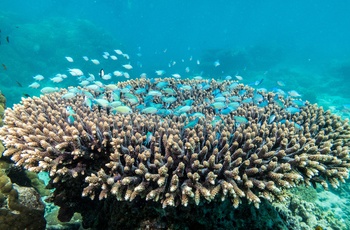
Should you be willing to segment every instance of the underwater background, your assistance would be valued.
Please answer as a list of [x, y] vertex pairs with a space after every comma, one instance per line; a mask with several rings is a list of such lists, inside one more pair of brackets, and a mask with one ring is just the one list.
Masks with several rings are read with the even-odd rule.
[[[197, 0], [185, 1], [133, 0], [117, 1], [97, 0], [93, 1], [45, 0], [32, 1], [2, 0], [0, 8], [0, 90], [6, 97], [6, 106], [10, 107], [20, 101], [21, 97], [41, 95], [40, 90], [45, 87], [60, 87], [77, 86], [80, 82], [76, 77], [70, 76], [67, 68], [79, 68], [98, 77], [102, 67], [106, 74], [125, 70], [122, 65], [130, 64], [134, 67], [128, 71], [131, 79], [138, 78], [144, 73], [150, 78], [157, 78], [156, 70], [165, 70], [164, 78], [178, 73], [183, 79], [196, 77], [238, 80], [243, 83], [264, 88], [270, 91], [280, 89], [286, 92], [293, 90], [301, 94], [302, 99], [315, 103], [345, 118], [350, 118], [350, 19], [348, 15], [350, 8], [350, 2], [343, 0], [332, 2], [323, 0], [269, 1], [252, 0], [240, 1], [201, 1]], [[333, 213], [333, 217], [344, 224], [340, 229], [350, 228], [349, 215], [349, 185], [343, 185], [339, 190], [319, 191], [313, 203], [325, 213]], [[121, 49], [129, 57], [116, 60], [103, 57], [107, 51], [108, 55], [113, 55], [115, 49]], [[36, 75], [44, 76], [38, 88], [29, 87], [34, 81]], [[57, 84], [51, 80], [57, 74], [65, 74], [69, 76]], [[113, 83], [126, 80], [125, 76], [113, 77], [105, 82]], [[99, 65], [84, 60], [83, 56], [99, 60]], [[65, 57], [72, 57], [75, 62], [69, 62]]]

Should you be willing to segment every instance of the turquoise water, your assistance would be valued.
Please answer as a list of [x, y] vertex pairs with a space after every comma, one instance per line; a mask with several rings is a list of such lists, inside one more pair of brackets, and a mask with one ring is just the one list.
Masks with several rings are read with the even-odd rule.
[[[192, 78], [198, 76], [204, 78], [228, 79], [228, 76], [241, 82], [270, 90], [280, 89], [286, 92], [294, 90], [302, 95], [302, 99], [321, 105], [345, 118], [349, 117], [350, 107], [350, 20], [348, 16], [350, 1], [337, 1], [335, 5], [328, 1], [197, 1], [156, 1], [152, 0], [106, 1], [58, 1], [18, 1], [3, 0], [0, 9], [0, 90], [6, 96], [8, 108], [19, 102], [22, 96], [39, 96], [43, 87], [60, 87], [77, 86], [83, 79], [70, 75], [68, 68], [82, 69], [85, 77], [89, 77], [88, 73], [93, 74], [97, 80], [107, 84], [127, 80], [125, 76], [113, 76], [114, 71], [127, 72], [131, 78], [139, 78], [141, 74], [146, 74], [147, 78], [157, 78], [156, 70], [165, 70], [163, 77], [170, 77], [174, 74], [179, 74], [183, 78]], [[39, 74], [45, 76], [37, 89], [28, 86], [37, 81], [32, 78]], [[58, 74], [67, 74], [62, 82], [55, 83], [51, 80]], [[106, 74], [111, 73], [111, 80], [100, 79], [99, 74], [102, 68]], [[119, 55], [114, 51], [118, 49], [129, 56]], [[131, 71], [125, 68], [126, 63], [132, 65]], [[91, 59], [99, 60], [99, 64], [94, 64]], [[74, 61], [70, 62], [64, 57], [71, 57]], [[113, 60], [112, 56], [116, 56], [119, 60]], [[88, 57], [88, 61], [84, 60], [84, 56]]]

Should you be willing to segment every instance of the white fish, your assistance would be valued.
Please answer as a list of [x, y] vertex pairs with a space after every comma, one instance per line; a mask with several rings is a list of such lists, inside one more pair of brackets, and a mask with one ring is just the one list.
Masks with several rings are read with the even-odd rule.
[[140, 79], [141, 78], [145, 79], [147, 76], [147, 74], [145, 73], [141, 73], [140, 75]]
[[39, 89], [40, 85], [38, 82], [33, 82], [33, 83], [28, 86], [28, 87], [37, 89], [38, 87]]
[[73, 58], [68, 56], [65, 57], [68, 62], [74, 62]]
[[85, 79], [89, 81], [94, 81], [95, 80], [95, 76], [93, 74], [89, 73], [88, 72], [89, 78]]
[[101, 77], [103, 80], [110, 80], [112, 76], [110, 74], [106, 74]]
[[198, 75], [196, 76], [194, 76], [193, 79], [198, 80], [202, 80], [203, 79], [202, 76]]
[[51, 81], [55, 83], [58, 83], [63, 81], [63, 78], [59, 76], [60, 77], [56, 77], [50, 78]]
[[94, 81], [94, 84], [97, 85], [102, 88], [103, 86], [104, 88], [104, 84], [102, 82], [98, 81]]
[[301, 96], [297, 91], [293, 90], [289, 91], [288, 90], [288, 94], [293, 97], [301, 97]]
[[161, 76], [165, 74], [165, 71], [163, 70], [156, 70], [155, 73], [159, 76]]
[[97, 92], [99, 92], [101, 89], [98, 85], [94, 84], [90, 85], [85, 86], [85, 89], [87, 89]]
[[114, 71], [113, 74], [114, 75], [117, 77], [119, 77], [123, 76], [123, 73], [120, 71]]
[[73, 76], [83, 76], [84, 75], [82, 71], [80, 69], [74, 68], [72, 69], [68, 68], [69, 73]]
[[124, 71], [123, 76], [128, 79], [129, 77], [130, 79], [130, 77], [129, 73], [125, 72]]
[[129, 70], [133, 68], [130, 64], [126, 64], [122, 65], [125, 69]]
[[197, 60], [196, 64], [197, 62], [197, 65], [200, 65], [200, 60]]
[[238, 80], [243, 80], [243, 77], [238, 75], [237, 75], [234, 77]]
[[125, 57], [123, 58], [129, 59], [130, 59], [130, 58], [128, 54], [121, 54]]
[[108, 90], [114, 91], [114, 90], [118, 89], [117, 85], [115, 84], [107, 84], [109, 85], [105, 85], [105, 89]]
[[123, 53], [121, 50], [117, 49], [115, 50], [114, 50], [116, 54], [120, 55], [124, 54]]
[[[63, 78], [67, 78], [67, 75], [65, 74], [59, 74], [59, 76]], [[56, 74], [56, 76], [57, 76], [57, 75]]]
[[188, 67], [185, 68], [186, 73], [189, 73], [190, 72], [190, 68]]
[[86, 62], [87, 61], [90, 59], [86, 56], [83, 56], [83, 58]]
[[40, 81], [44, 79], [44, 76], [40, 75], [37, 75], [33, 77], [35, 80]]
[[107, 55], [103, 55], [102, 56], [104, 59], [108, 59], [110, 57]]
[[117, 107], [116, 107], [112, 110], [115, 111], [116, 113], [125, 114], [130, 114], [132, 113], [132, 109], [130, 107], [126, 106], [119, 106]]
[[104, 99], [94, 99], [95, 102], [102, 107], [105, 108], [109, 107], [110, 105], [109, 101], [108, 101]]
[[75, 97], [76, 95], [76, 94], [72, 92], [69, 92], [63, 95], [62, 96], [63, 99], [71, 99]]
[[113, 60], [117, 60], [118, 59], [115, 55], [111, 55], [110, 58]]
[[286, 84], [282, 81], [277, 81], [277, 84], [282, 87], [286, 86], [284, 85]]
[[59, 91], [59, 88], [58, 87], [52, 88], [54, 87], [45, 87], [41, 89], [41, 93], [46, 94], [54, 93], [55, 92]]
[[172, 74], [172, 76], [178, 79], [182, 77], [180, 75], [176, 73], [177, 74]]
[[91, 62], [96, 65], [100, 64], [100, 62], [96, 59], [91, 59]]
[[214, 66], [217, 67], [221, 64], [220, 63], [218, 59], [217, 61], [214, 62]]
[[109, 52], [103, 52], [103, 55], [108, 56], [110, 56]]
[[90, 81], [84, 80], [80, 82], [79, 85], [84, 86], [88, 85], [89, 83], [90, 85]]

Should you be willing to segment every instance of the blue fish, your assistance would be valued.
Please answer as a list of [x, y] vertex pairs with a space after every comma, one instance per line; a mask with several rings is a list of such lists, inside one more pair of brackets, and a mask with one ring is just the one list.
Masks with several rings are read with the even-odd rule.
[[297, 108], [293, 107], [287, 107], [286, 110], [287, 112], [292, 114], [299, 113], [301, 110]]
[[73, 125], [75, 120], [73, 116], [74, 115], [69, 115], [67, 118], [67, 122], [71, 125]]
[[184, 126], [184, 129], [189, 128], [194, 128], [196, 124], [197, 126], [199, 119], [199, 117], [197, 117], [192, 121], [188, 123], [188, 124]]
[[144, 141], [144, 145], [147, 145], [145, 146], [149, 145], [150, 141], [151, 142], [153, 136], [152, 132], [150, 132], [148, 131], [146, 135], [146, 140]]

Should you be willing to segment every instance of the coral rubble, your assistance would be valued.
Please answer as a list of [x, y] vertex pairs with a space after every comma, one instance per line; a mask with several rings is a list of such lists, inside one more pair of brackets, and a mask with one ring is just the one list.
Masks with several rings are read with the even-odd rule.
[[[163, 208], [170, 206], [184, 206], [229, 199], [236, 208], [243, 202], [248, 201], [258, 208], [263, 199], [270, 201], [285, 201], [285, 196], [283, 191], [301, 184], [309, 185], [319, 183], [325, 188], [329, 185], [336, 187], [348, 177], [350, 134], [348, 121], [307, 102], [299, 108], [293, 108], [292, 98], [283, 98], [273, 93], [258, 92], [262, 99], [258, 102], [249, 99], [254, 98], [257, 94], [253, 88], [228, 81], [185, 80], [164, 79], [153, 82], [144, 78], [117, 83], [118, 90], [128, 88], [128, 93], [135, 93], [138, 103], [134, 103], [123, 91], [120, 96], [120, 101], [131, 109], [126, 112], [112, 109], [96, 99], [96, 104], [91, 107], [85, 104], [88, 89], [81, 89], [73, 98], [67, 99], [61, 98], [68, 90], [31, 98], [24, 98], [21, 103], [5, 111], [4, 127], [0, 128], [0, 138], [6, 146], [5, 156], [9, 156], [18, 165], [35, 172], [48, 171], [51, 179], [50, 186], [56, 190], [50, 199], [60, 206], [59, 219], [67, 222], [75, 212], [82, 212], [91, 204], [107, 198], [119, 201], [133, 201], [138, 200], [159, 202]], [[163, 98], [169, 90], [160, 89], [158, 95], [152, 92], [152, 102], [161, 105], [169, 110], [169, 114], [145, 113], [138, 110], [138, 105], [145, 103], [146, 98], [159, 82], [164, 82], [176, 95], [175, 103], [167, 103]], [[221, 112], [213, 94], [218, 90], [223, 93], [224, 105], [229, 103], [232, 97], [240, 101], [239, 106], [228, 113]], [[113, 103], [113, 92], [106, 88], [103, 92], [89, 91], [89, 94]], [[136, 89], [148, 89], [144, 94], [136, 94]], [[187, 100], [194, 100], [190, 105], [181, 104]], [[198, 117], [186, 115], [198, 113], [205, 115]], [[92, 198], [90, 202], [80, 196]], [[202, 88], [203, 84], [210, 85], [206, 89]]]

